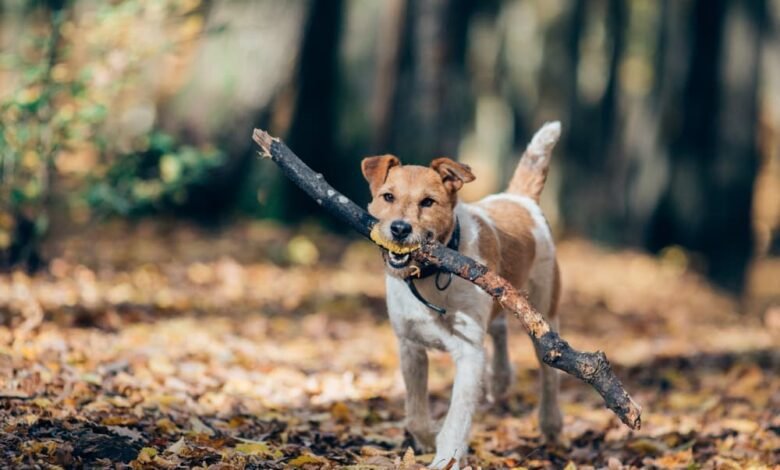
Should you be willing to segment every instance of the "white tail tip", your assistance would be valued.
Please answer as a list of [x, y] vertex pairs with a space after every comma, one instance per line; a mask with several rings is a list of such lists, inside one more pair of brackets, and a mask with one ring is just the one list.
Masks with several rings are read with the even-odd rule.
[[545, 156], [549, 155], [552, 149], [559, 139], [561, 134], [561, 125], [560, 121], [552, 121], [544, 124], [534, 135], [527, 148], [527, 152], [536, 156]]

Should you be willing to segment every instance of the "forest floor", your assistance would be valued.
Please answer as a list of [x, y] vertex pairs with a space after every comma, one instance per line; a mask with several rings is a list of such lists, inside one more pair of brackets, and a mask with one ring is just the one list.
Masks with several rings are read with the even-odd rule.
[[[132, 226], [110, 225], [54, 245], [49, 270], [31, 277], [19, 272], [0, 276], [0, 460], [4, 468], [96, 467], [171, 468], [420, 468], [432, 455], [413, 455], [403, 429], [403, 392], [394, 337], [384, 311], [382, 267], [376, 249], [366, 242], [352, 242], [304, 228], [299, 235], [262, 223], [242, 223], [219, 233], [157, 222]], [[536, 364], [531, 345], [515, 320], [512, 324], [511, 353], [518, 376], [507, 402], [481, 409], [473, 427], [469, 465], [485, 468], [778, 468], [780, 456], [780, 306], [765, 299], [777, 295], [780, 263], [768, 261], [755, 269], [750, 290], [757, 296], [741, 304], [717, 291], [687, 268], [688, 257], [675, 249], [658, 258], [627, 251], [608, 251], [579, 240], [561, 242], [559, 256], [563, 273], [562, 334], [576, 349], [605, 351], [629, 391], [644, 410], [642, 431], [634, 432], [623, 426], [589, 387], [568, 376], [562, 379], [561, 403], [565, 416], [564, 445], [546, 446], [541, 442], [534, 408], [537, 401]], [[445, 414], [453, 370], [449, 356], [436, 353], [431, 356], [432, 409], [437, 418]]]

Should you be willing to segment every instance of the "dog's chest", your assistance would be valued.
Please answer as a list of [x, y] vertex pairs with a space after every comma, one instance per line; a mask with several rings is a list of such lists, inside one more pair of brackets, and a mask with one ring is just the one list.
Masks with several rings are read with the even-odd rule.
[[427, 301], [443, 307], [448, 311], [443, 315], [429, 309], [413, 296], [405, 282], [389, 275], [386, 280], [388, 313], [395, 332], [400, 338], [414, 342], [433, 349], [452, 351], [461, 346], [464, 340], [471, 343], [481, 342], [490, 314], [492, 299], [477, 287], [456, 277], [447, 289], [440, 291], [433, 286], [433, 278], [415, 281], [417, 288]]

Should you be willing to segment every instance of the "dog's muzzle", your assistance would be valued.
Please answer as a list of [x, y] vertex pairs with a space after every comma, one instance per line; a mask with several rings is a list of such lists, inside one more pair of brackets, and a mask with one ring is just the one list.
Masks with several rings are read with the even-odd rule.
[[388, 265], [395, 269], [401, 269], [407, 267], [411, 260], [411, 253], [419, 248], [419, 244], [401, 244], [383, 237], [379, 229], [378, 225], [375, 225], [370, 234], [370, 238], [381, 247], [383, 248], [386, 254], [386, 260]]

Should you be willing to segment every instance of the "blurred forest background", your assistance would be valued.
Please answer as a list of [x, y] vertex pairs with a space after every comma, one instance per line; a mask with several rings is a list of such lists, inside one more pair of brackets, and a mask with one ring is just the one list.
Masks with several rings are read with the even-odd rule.
[[358, 160], [371, 153], [397, 153], [404, 161], [424, 163], [441, 154], [457, 157], [473, 166], [479, 179], [464, 192], [467, 200], [500, 189], [532, 132], [544, 120], [560, 119], [564, 126], [564, 141], [558, 150], [544, 205], [556, 231], [619, 246], [634, 246], [684, 259], [730, 292], [742, 292], [751, 259], [780, 252], [780, 1], [774, 0], [543, 0], [488, 1], [454, 0], [364, 2], [356, 0], [267, 1], [209, 0], [3, 0], [0, 4], [0, 110], [3, 128], [0, 137], [0, 266], [39, 266], [47, 240], [110, 216], [132, 218], [161, 214], [222, 223], [243, 215], [292, 222], [321, 217], [315, 206], [266, 162], [259, 161], [248, 135], [254, 126], [271, 130], [343, 192], [361, 203], [368, 199]]
[[[628, 431], [589, 388], [569, 377], [562, 378], [565, 447], [545, 446], [536, 424], [536, 357], [518, 322], [512, 322], [511, 358], [519, 374], [507, 401], [476, 418], [468, 463], [486, 468], [575, 468], [581, 464], [615, 468], [769, 468], [780, 463], [780, 144], [780, 0], [0, 0], [0, 461], [18, 468], [101, 466], [120, 461], [138, 468], [189, 468], [223, 463], [231, 468], [337, 468], [344, 465], [416, 469], [433, 456], [409, 455], [403, 427], [403, 389], [393, 332], [385, 317], [382, 262], [374, 245], [358, 239], [324, 214], [269, 161], [259, 159], [250, 136], [253, 127], [266, 128], [357, 203], [367, 204], [369, 194], [358, 165], [367, 154], [394, 153], [410, 164], [446, 155], [469, 163], [478, 177], [461, 191], [467, 201], [502, 189], [531, 135], [546, 120], [560, 120], [564, 127], [542, 203], [556, 235], [564, 288], [561, 303], [563, 337], [580, 350], [604, 350], [631, 394], [644, 407], [642, 431]], [[432, 353], [430, 367], [433, 417], [445, 413], [453, 366], [447, 354]]]

